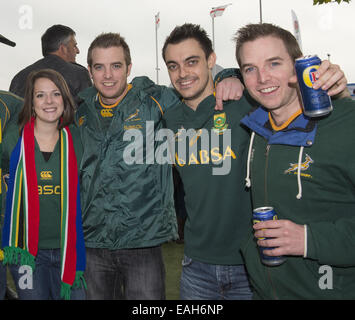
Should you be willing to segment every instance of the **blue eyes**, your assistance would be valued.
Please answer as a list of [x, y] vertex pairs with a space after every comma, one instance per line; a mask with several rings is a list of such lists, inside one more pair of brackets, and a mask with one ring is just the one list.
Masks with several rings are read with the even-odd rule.
[[[267, 67], [265, 67], [265, 70], [270, 69], [272, 69], [281, 65], [281, 63], [277, 61], [272, 61], [272, 63], [271, 61]], [[258, 69], [254, 66], [249, 66], [251, 67], [246, 67], [243, 72], [247, 74], [252, 72]]]
[[[111, 65], [111, 68], [115, 70], [117, 70], [121, 68], [123, 66], [120, 64], [115, 64]], [[94, 68], [96, 71], [100, 71], [104, 69], [105, 68], [101, 65], [95, 65]]]
[[253, 67], [249, 67], [244, 70], [245, 73], [249, 73], [253, 71], [254, 70], [256, 69]]

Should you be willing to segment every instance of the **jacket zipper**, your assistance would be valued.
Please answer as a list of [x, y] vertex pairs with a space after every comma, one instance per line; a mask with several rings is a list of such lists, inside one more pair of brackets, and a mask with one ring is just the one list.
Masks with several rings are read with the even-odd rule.
[[265, 158], [265, 163], [264, 180], [264, 204], [267, 205], [268, 205], [267, 188], [267, 180], [268, 162], [268, 158], [271, 145], [270, 147], [269, 143], [266, 147]]
[[[269, 205], [268, 200], [267, 179], [268, 177], [268, 168], [269, 154], [271, 146], [272, 145], [267, 144], [265, 154], [265, 162], [264, 181], [264, 203], [265, 205]], [[279, 299], [276, 293], [276, 289], [275, 288], [271, 277], [270, 268], [267, 268], [267, 273], [268, 277], [272, 290], [275, 299], [278, 300], [280, 300]]]

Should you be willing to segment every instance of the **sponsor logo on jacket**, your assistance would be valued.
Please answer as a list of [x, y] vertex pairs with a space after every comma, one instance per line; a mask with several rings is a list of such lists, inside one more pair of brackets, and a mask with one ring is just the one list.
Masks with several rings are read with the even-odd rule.
[[85, 120], [85, 116], [81, 116], [78, 120], [78, 125], [79, 127], [83, 124]]

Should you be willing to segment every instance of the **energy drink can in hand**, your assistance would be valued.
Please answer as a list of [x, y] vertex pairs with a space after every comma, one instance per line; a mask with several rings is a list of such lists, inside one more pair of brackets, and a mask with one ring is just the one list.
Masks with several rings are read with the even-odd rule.
[[[270, 220], [277, 220], [277, 216], [275, 211], [273, 207], [260, 207], [253, 210], [253, 224], [255, 224], [259, 222]], [[259, 246], [259, 250], [260, 256], [262, 263], [268, 266], [276, 266], [280, 265], [287, 260], [286, 259], [286, 258], [282, 256], [268, 256], [263, 253], [264, 250], [271, 250], [275, 248], [271, 247], [263, 247]], [[260, 240], [268, 239], [270, 238], [257, 238]]]
[[321, 63], [321, 61], [319, 57], [315, 55], [307, 56], [295, 60], [295, 67], [300, 90], [302, 98], [303, 106], [303, 111], [306, 116], [311, 117], [318, 117], [323, 116], [329, 113], [333, 110], [330, 97], [328, 96], [327, 91], [321, 89], [321, 88], [317, 90], [313, 89], [313, 83], [317, 80], [315, 74]]

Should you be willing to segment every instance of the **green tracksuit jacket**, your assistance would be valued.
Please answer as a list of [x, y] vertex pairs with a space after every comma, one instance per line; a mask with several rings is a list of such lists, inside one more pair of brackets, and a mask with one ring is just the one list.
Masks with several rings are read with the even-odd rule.
[[[248, 272], [257, 298], [270, 299], [355, 299], [355, 293], [355, 136], [354, 132], [355, 116], [355, 103], [349, 99], [333, 101], [334, 109], [330, 116], [312, 121], [301, 115], [282, 131], [272, 132], [267, 114], [261, 107], [241, 121], [256, 133], [250, 154], [252, 195], [254, 208], [262, 206], [273, 206], [280, 219], [288, 219], [298, 224], [307, 226], [307, 256], [288, 256], [286, 262], [280, 266], [266, 267], [260, 261], [257, 245], [251, 228], [249, 240], [242, 246]], [[299, 185], [297, 170], [301, 164]], [[302, 158], [298, 161], [300, 153]]]
[[[0, 90], [0, 117], [1, 121], [0, 142], [0, 160], [2, 157], [2, 148], [3, 136], [7, 128], [11, 124], [17, 124], [18, 115], [22, 108], [23, 104], [23, 99], [12, 93], [5, 91]], [[5, 188], [2, 177], [2, 172], [0, 172], [1, 179], [0, 190], [0, 204], [1, 202], [4, 209], [4, 203], [2, 203], [5, 199], [5, 195], [3, 198], [1, 194], [5, 193], [4, 188]], [[0, 216], [0, 243], [1, 245], [2, 233], [2, 229], [4, 218], [5, 211], [2, 209]], [[1, 170], [3, 167], [0, 165]], [[1, 159], [0, 163], [1, 164]]]
[[[104, 130], [101, 125], [98, 112], [95, 106], [98, 91], [94, 88], [88, 88], [79, 95], [84, 101], [79, 107], [76, 116], [84, 149], [82, 162], [80, 166], [81, 174], [81, 188], [84, 238], [86, 246], [92, 248], [122, 249], [152, 247], [177, 238], [176, 214], [174, 207], [173, 194], [172, 169], [170, 163], [160, 164], [155, 160], [155, 151], [162, 142], [155, 140], [155, 133], [162, 128], [162, 115], [170, 107], [177, 103], [178, 99], [171, 90], [165, 87], [156, 86], [152, 81], [145, 77], [139, 77], [132, 80], [132, 87], [116, 108], [112, 121], [108, 129]], [[132, 157], [138, 161], [132, 163]]]

